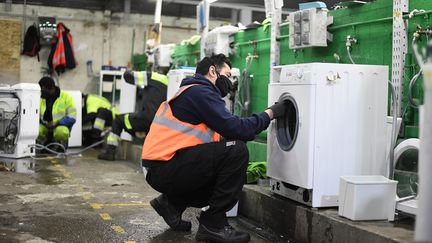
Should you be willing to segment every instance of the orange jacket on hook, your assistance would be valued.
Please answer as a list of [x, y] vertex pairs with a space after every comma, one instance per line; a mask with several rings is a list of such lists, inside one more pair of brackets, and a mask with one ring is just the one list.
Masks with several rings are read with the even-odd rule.
[[62, 23], [58, 23], [57, 28], [57, 42], [53, 45], [48, 62], [49, 67], [57, 71], [57, 73], [63, 73], [66, 69], [71, 69], [75, 68], [77, 64], [74, 53], [73, 48], [72, 37], [70, 34], [70, 30]]

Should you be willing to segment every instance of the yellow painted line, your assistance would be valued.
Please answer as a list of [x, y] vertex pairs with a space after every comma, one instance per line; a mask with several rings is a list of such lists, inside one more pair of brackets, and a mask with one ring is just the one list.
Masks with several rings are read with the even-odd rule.
[[71, 174], [67, 172], [64, 172], [63, 175], [65, 178], [70, 178], [71, 176]]
[[117, 233], [121, 234], [125, 234], [127, 232], [120, 226], [111, 226], [112, 230], [113, 230]]
[[100, 215], [102, 219], [107, 221], [112, 220], [111, 216], [107, 213], [101, 213], [98, 215]]
[[122, 203], [104, 204], [93, 203], [89, 205], [94, 209], [100, 209], [104, 207], [122, 207], [137, 206], [141, 206], [146, 207], [150, 206], [149, 203]]
[[86, 194], [82, 196], [83, 199], [87, 201], [87, 200], [91, 199], [92, 196], [88, 194]]
[[124, 243], [136, 243], [136, 241], [132, 240], [125, 240]]
[[56, 160], [52, 159], [51, 162], [53, 164], [57, 164], [60, 163]]

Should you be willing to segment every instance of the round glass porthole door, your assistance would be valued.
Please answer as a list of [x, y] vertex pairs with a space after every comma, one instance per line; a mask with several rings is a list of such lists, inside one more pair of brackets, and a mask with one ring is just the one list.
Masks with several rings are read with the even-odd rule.
[[277, 138], [280, 148], [285, 151], [290, 151], [293, 147], [296, 141], [298, 133], [299, 123], [298, 107], [296, 102], [292, 95], [288, 93], [284, 93], [279, 97], [278, 103], [285, 103], [285, 115], [282, 117], [276, 119], [276, 130]]
[[397, 190], [397, 196], [401, 198], [410, 196], [417, 195], [418, 183], [418, 163], [419, 155], [418, 142], [414, 143], [410, 143], [408, 142], [414, 142], [413, 138], [406, 140], [396, 147], [395, 151], [396, 151], [395, 161], [394, 180], [398, 181]]

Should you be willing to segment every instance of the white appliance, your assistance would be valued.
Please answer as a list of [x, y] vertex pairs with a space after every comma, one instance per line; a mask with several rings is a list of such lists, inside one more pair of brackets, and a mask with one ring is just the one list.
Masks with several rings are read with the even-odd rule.
[[[188, 78], [193, 76], [195, 73], [195, 68], [186, 68], [184, 69], [173, 69], [168, 72], [167, 76], [169, 80], [169, 82], [167, 90], [167, 100], [173, 97], [178, 90], [179, 90], [181, 83], [184, 78]], [[232, 68], [231, 71], [231, 77], [230, 79], [233, 83], [239, 79], [240, 75], [240, 70], [237, 68]], [[231, 111], [233, 111], [233, 104], [232, 99], [235, 97], [230, 97], [230, 95], [228, 95], [224, 98], [226, 105], [226, 107]]]
[[394, 162], [395, 170], [394, 179], [399, 181], [398, 188], [397, 202], [396, 209], [401, 212], [415, 216], [417, 215], [418, 205], [418, 201], [417, 197], [418, 191], [418, 164], [419, 158], [420, 140], [416, 138], [410, 138], [399, 143], [394, 150]]
[[188, 68], [180, 69], [173, 69], [168, 72], [167, 75], [169, 81], [167, 89], [167, 100], [171, 99], [175, 94], [178, 90], [183, 79], [191, 77], [195, 74], [195, 67], [186, 67]]
[[370, 175], [385, 175], [387, 166], [386, 159], [387, 127], [387, 112], [388, 66], [339, 64], [321, 63], [310, 63], [274, 67], [274, 83], [269, 84], [268, 105], [272, 105], [276, 102], [286, 102], [286, 116], [272, 121], [269, 127], [267, 147], [268, 175], [271, 179], [271, 187], [272, 191], [313, 207], [329, 207], [338, 206], [339, 176]]
[[39, 132], [39, 126], [40, 92], [40, 88], [38, 84], [21, 83], [11, 86], [8, 85], [0, 87], [0, 157], [13, 159], [26, 157], [35, 155], [35, 149], [34, 145]]
[[81, 147], [82, 143], [82, 95], [81, 91], [77, 90], [67, 90], [66, 92], [70, 94], [73, 98], [74, 100], [77, 113], [76, 116], [76, 121], [72, 128], [70, 132], [70, 136], [68, 140], [68, 147]]
[[[119, 82], [120, 90], [120, 99], [119, 104], [117, 107], [119, 114], [123, 114], [135, 112], [136, 102], [136, 94], [137, 86], [129, 83], [125, 82], [123, 75], [121, 77], [121, 81]], [[125, 131], [122, 131], [121, 135], [121, 139], [124, 140], [128, 141], [132, 141], [132, 135], [131, 135]], [[143, 74], [146, 75], [146, 73]]]
[[225, 55], [225, 56], [229, 56], [232, 52], [230, 45], [234, 40], [233, 34], [237, 33], [240, 29], [238, 27], [227, 25], [229, 26], [222, 26], [214, 28], [213, 30], [207, 33], [205, 40], [205, 44], [204, 51], [207, 57], [213, 54], [217, 54], [221, 53]]
[[156, 61], [156, 66], [159, 67], [170, 67], [170, 66], [172, 62], [172, 57], [171, 57], [174, 51], [175, 45], [176, 44], [166, 44], [162, 45], [158, 45], [160, 46], [156, 49], [156, 53], [155, 57], [157, 62]]

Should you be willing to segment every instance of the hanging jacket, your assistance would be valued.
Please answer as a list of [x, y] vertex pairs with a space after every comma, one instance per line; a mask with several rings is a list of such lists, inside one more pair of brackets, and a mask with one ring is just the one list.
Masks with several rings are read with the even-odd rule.
[[75, 103], [73, 97], [68, 93], [64, 91], [60, 91], [58, 96], [53, 103], [51, 111], [51, 116], [45, 113], [50, 111], [47, 108], [47, 100], [42, 98], [40, 102], [40, 116], [42, 122], [49, 122], [51, 121], [58, 124], [58, 125], [62, 125], [66, 126], [71, 129], [76, 120], [76, 115], [77, 113]]
[[26, 32], [24, 40], [23, 47], [22, 55], [26, 55], [32, 57], [37, 56], [39, 62], [39, 52], [41, 48], [40, 42], [40, 38], [38, 32], [38, 31], [35, 25], [30, 25], [32, 26], [29, 26]]
[[142, 151], [142, 160], [150, 160], [167, 161], [171, 159], [179, 149], [195, 146], [199, 144], [214, 142], [220, 141], [221, 137], [219, 134], [211, 129], [204, 123], [192, 124], [181, 121], [174, 116], [171, 109], [170, 103], [182, 94], [186, 90], [198, 84], [193, 84], [182, 87], [175, 96], [168, 101], [163, 102], [160, 106], [151, 125], [150, 130], [145, 139]]
[[73, 49], [72, 37], [70, 34], [70, 30], [62, 23], [57, 23], [57, 33], [56, 37], [57, 41], [52, 46], [51, 52], [48, 61], [48, 66], [53, 70], [57, 71], [58, 74], [65, 72], [66, 69], [73, 69], [78, 65], [76, 61], [75, 56]]

